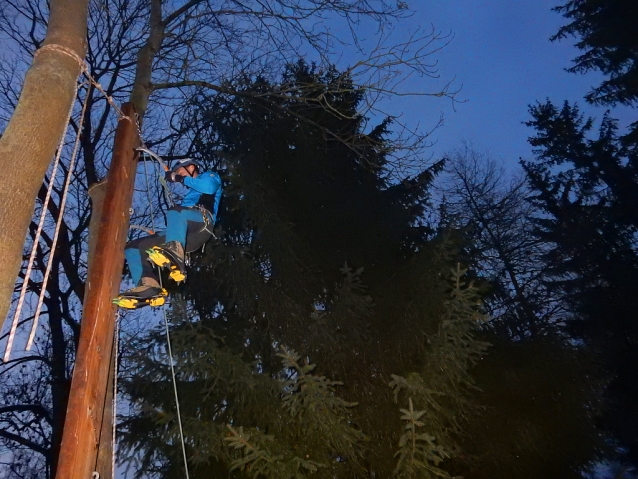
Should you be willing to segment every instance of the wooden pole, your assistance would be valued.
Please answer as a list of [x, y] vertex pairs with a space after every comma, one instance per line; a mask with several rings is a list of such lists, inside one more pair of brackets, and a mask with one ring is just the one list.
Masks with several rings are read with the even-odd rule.
[[123, 252], [128, 232], [129, 210], [132, 200], [138, 155], [135, 149], [140, 143], [133, 106], [128, 103], [122, 106], [122, 111], [128, 118], [121, 118], [116, 131], [113, 154], [104, 201], [98, 236], [87, 281], [87, 290], [84, 305], [79, 342], [66, 416], [56, 479], [90, 479], [96, 467], [98, 446], [100, 439], [113, 345], [116, 308], [111, 301], [119, 292], [124, 259]]
[[[115, 357], [117, 353], [113, 347], [110, 361], [108, 382], [102, 417], [102, 427], [99, 435], [97, 456], [95, 470], [99, 475], [99, 479], [113, 479], [112, 457], [114, 452], [114, 448], [112, 431], [113, 425], [113, 409], [115, 366]], [[91, 271], [99, 232], [104, 201], [107, 190], [108, 181], [105, 179], [100, 182], [90, 186], [88, 191], [91, 199], [91, 218], [89, 226], [88, 256], [87, 260], [89, 277]], [[89, 289], [85, 294], [84, 302], [86, 303]]]
[[99, 479], [113, 479], [113, 456], [114, 452], [113, 435], [113, 413], [115, 412], [113, 408], [115, 369], [115, 363], [116, 353], [115, 348], [113, 346], [109, 368], [109, 372], [106, 395], [104, 399], [104, 404], [102, 418], [102, 426], [99, 434], [98, 447], [96, 458], [96, 464], [94, 469], [99, 475]]

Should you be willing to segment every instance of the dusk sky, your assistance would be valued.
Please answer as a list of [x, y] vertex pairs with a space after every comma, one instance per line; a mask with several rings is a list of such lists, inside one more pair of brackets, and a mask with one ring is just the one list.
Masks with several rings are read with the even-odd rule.
[[[533, 132], [522, 123], [529, 119], [528, 105], [549, 98], [559, 105], [565, 100], [576, 101], [587, 114], [600, 118], [606, 109], [588, 106], [582, 98], [592, 85], [597, 85], [601, 77], [597, 72], [583, 75], [569, 73], [564, 70], [578, 53], [572, 37], [556, 43], [548, 40], [567, 20], [551, 9], [566, 0], [409, 0], [408, 7], [416, 13], [410, 18], [401, 20], [396, 31], [400, 38], [418, 29], [429, 31], [432, 25], [443, 34], [453, 34], [451, 43], [433, 56], [438, 62], [440, 80], [416, 79], [402, 86], [407, 90], [436, 91], [436, 87], [455, 78], [454, 85], [462, 88], [457, 98], [465, 102], [454, 105], [445, 99], [394, 98], [384, 110], [395, 115], [402, 115], [402, 120], [413, 126], [419, 123], [422, 129], [431, 129], [443, 112], [445, 124], [433, 133], [432, 140], [436, 142], [430, 151], [435, 160], [465, 141], [471, 142], [478, 149], [513, 165], [520, 157], [529, 157], [532, 151], [526, 139]], [[612, 116], [619, 118], [621, 127], [637, 120], [635, 109], [615, 108]], [[344, 66], [354, 57], [346, 49], [340, 65]], [[364, 36], [374, 37], [374, 31], [364, 30]]]
[[[408, 5], [418, 13], [402, 24], [402, 28], [414, 28], [419, 25], [427, 30], [431, 24], [444, 33], [451, 31], [454, 35], [453, 42], [437, 54], [442, 80], [456, 79], [456, 84], [463, 87], [458, 99], [468, 101], [456, 105], [456, 112], [449, 103], [440, 99], [427, 101], [428, 109], [410, 107], [415, 103], [405, 102], [402, 109], [409, 123], [433, 122], [441, 111], [446, 115], [445, 125], [434, 133], [433, 137], [437, 142], [432, 151], [435, 158], [459, 146], [462, 141], [471, 141], [477, 148], [509, 163], [516, 162], [520, 156], [529, 157], [532, 151], [526, 140], [533, 131], [521, 123], [529, 119], [528, 104], [548, 98], [560, 105], [564, 100], [577, 101], [587, 114], [600, 118], [606, 109], [591, 107], [584, 102], [583, 95], [601, 79], [597, 73], [582, 75], [564, 72], [578, 52], [573, 46], [575, 39], [571, 38], [558, 42], [550, 42], [549, 38], [568, 21], [550, 8], [565, 2], [557, 0], [426, 0], [414, 0]], [[634, 111], [627, 108], [616, 108], [612, 115], [619, 118], [622, 127], [637, 119]]]

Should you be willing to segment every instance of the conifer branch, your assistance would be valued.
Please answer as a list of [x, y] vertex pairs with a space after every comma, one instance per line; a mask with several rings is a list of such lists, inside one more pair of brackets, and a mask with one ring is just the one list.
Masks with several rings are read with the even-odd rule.
[[[469, 373], [470, 369], [480, 360], [489, 345], [475, 338], [474, 333], [480, 321], [487, 320], [482, 311], [482, 304], [478, 290], [471, 281], [466, 282], [466, 271], [458, 263], [451, 273], [449, 294], [437, 333], [428, 339], [427, 355], [423, 373], [414, 372], [406, 376], [392, 375], [391, 385], [396, 403], [404, 393], [408, 400], [408, 409], [400, 409], [402, 421], [407, 422], [399, 442], [399, 448], [395, 455], [398, 459], [394, 474], [404, 478], [421, 477], [450, 477], [440, 466], [443, 461], [459, 455], [460, 449], [455, 440], [462, 432], [460, 421], [471, 411], [477, 412], [477, 407], [469, 400], [468, 392], [477, 389]], [[413, 401], [417, 401], [422, 410], [415, 410]], [[419, 432], [426, 428], [431, 433]]]

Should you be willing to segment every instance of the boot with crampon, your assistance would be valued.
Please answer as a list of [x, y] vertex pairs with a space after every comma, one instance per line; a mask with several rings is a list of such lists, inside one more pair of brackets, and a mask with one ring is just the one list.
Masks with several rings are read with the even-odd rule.
[[180, 242], [176, 241], [173, 241], [150, 248], [147, 252], [150, 261], [160, 267], [165, 267], [169, 268], [169, 277], [178, 283], [185, 281], [186, 277], [185, 258], [184, 248]]
[[152, 306], [154, 307], [164, 305], [168, 292], [160, 286], [156, 279], [149, 277], [143, 277], [136, 287], [123, 292], [113, 300], [113, 303], [125, 309], [135, 309], [147, 306]]

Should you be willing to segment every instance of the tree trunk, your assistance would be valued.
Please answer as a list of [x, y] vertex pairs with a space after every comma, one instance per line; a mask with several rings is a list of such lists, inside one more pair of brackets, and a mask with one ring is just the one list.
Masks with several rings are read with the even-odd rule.
[[[31, 66], [27, 72], [20, 98], [12, 117], [0, 140], [0, 252], [0, 319], [6, 317], [15, 281], [19, 271], [26, 232], [32, 217], [37, 193], [60, 139], [66, 128], [66, 118], [73, 101], [80, 66], [76, 60], [66, 54], [53, 50], [44, 50], [34, 58]], [[71, 49], [82, 59], [86, 53], [86, 42], [88, 7], [88, 0], [51, 0], [51, 9], [47, 33], [44, 45], [59, 45]]]
[[135, 77], [133, 88], [131, 93], [130, 102], [134, 107], [138, 115], [138, 120], [141, 126], [147, 109], [150, 96], [153, 90], [152, 77], [153, 62], [162, 45], [165, 34], [165, 25], [162, 20], [162, 4], [161, 0], [150, 0], [150, 11], [149, 24], [150, 30], [149, 35], [145, 44], [140, 50], [137, 57]]

